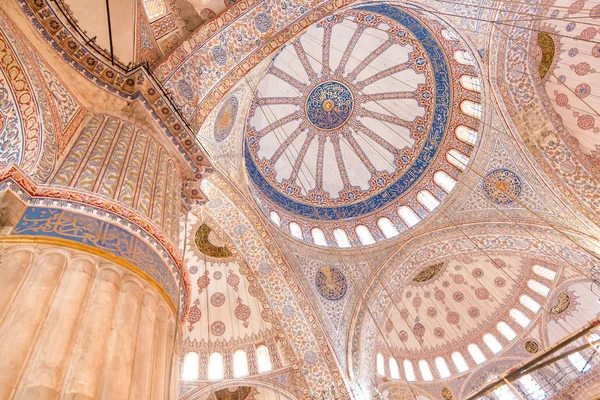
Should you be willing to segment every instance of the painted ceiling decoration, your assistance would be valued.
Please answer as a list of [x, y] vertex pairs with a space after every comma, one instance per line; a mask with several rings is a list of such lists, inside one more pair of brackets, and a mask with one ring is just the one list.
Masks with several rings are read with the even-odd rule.
[[[152, 359], [151, 397], [187, 400], [373, 399], [464, 399], [497, 379], [500, 386], [480, 397], [488, 400], [594, 398], [600, 393], [598, 286], [594, 280], [600, 269], [600, 129], [597, 75], [600, 71], [599, 6], [583, 0], [502, 3], [491, 9], [482, 0], [408, 4], [346, 0], [155, 0], [109, 1], [114, 17], [114, 61], [107, 57], [106, 4], [95, 0], [7, 0], [0, 13], [0, 257], [7, 248], [34, 248], [28, 268], [38, 268], [46, 253], [88, 253], [128, 270], [136, 279], [113, 286], [101, 261], [83, 275], [69, 259], [61, 276], [101, 277], [91, 292], [99, 305], [84, 318], [97, 322], [105, 311], [117, 316], [115, 329], [90, 329], [99, 336], [90, 350], [106, 356], [106, 365], [118, 364], [121, 355]], [[29, 289], [13, 299], [14, 309], [31, 315], [18, 323], [44, 323], [15, 338], [19, 348], [0, 343], [0, 381], [10, 378], [13, 398], [30, 389], [27, 375], [43, 359], [25, 337], [48, 337], [49, 317], [65, 306], [77, 308], [77, 280], [70, 280], [53, 293], [48, 285], [20, 285]], [[141, 279], [166, 305], [155, 309], [152, 354], [124, 346], [113, 348], [121, 333], [132, 331], [127, 316], [139, 315], [139, 332], [147, 328], [155, 294], [136, 289]], [[501, 376], [548, 353], [565, 357], [506, 383]], [[68, 391], [74, 375], [100, 373], [96, 368], [72, 368], [70, 355], [66, 372], [53, 377]], [[0, 286], [18, 284], [11, 258], [0, 274]], [[40, 307], [21, 307], [21, 300], [39, 299], [38, 290], [57, 299]], [[159, 394], [161, 369], [169, 373], [168, 396]], [[141, 301], [132, 309], [118, 305], [134, 297]], [[0, 322], [0, 336], [10, 337], [10, 326]], [[26, 272], [26, 279], [46, 280], [47, 275]], [[86, 340], [77, 340], [76, 351], [85, 350]], [[572, 334], [582, 328], [591, 330], [579, 338]], [[514, 16], [511, 26], [496, 21]]]
[[213, 243], [218, 242], [218, 240], [213, 232], [213, 231], [208, 225], [204, 223], [197, 228], [194, 239], [194, 242], [199, 251], [210, 257], [217, 258], [227, 258], [232, 256], [231, 251], [225, 246], [216, 245]]
[[[466, 129], [477, 138], [480, 115], [472, 116], [451, 105], [478, 104], [481, 100], [478, 92], [463, 89], [459, 78], [470, 77], [478, 81], [479, 75], [474, 66], [457, 63], [454, 53], [468, 54], [468, 48], [441, 23], [423, 13], [383, 4], [359, 7], [329, 17], [316, 24], [278, 52], [259, 83], [250, 107], [245, 137], [245, 164], [256, 196], [267, 213], [274, 212], [281, 216], [283, 226], [293, 222], [304, 228], [316, 223], [329, 238], [335, 228], [346, 228], [348, 218], [352, 220], [348, 233], [358, 224], [371, 225], [381, 216], [391, 219], [398, 230], [406, 229], [397, 214], [399, 206], [411, 205], [419, 216], [425, 216], [433, 209], [416, 205], [418, 190], [427, 188], [437, 208], [444, 195], [438, 186], [433, 186], [434, 173], [441, 170], [454, 180], [465, 168], [475, 143], [461, 141], [459, 131]], [[461, 164], [452, 163], [455, 151], [460, 152]], [[383, 238], [378, 230], [373, 236]], [[439, 201], [429, 191], [435, 191]]]
[[437, 263], [430, 266], [424, 269], [420, 272], [413, 278], [413, 282], [425, 282], [430, 280], [434, 278], [441, 271], [444, 266], [444, 265], [443, 261], [442, 263]]

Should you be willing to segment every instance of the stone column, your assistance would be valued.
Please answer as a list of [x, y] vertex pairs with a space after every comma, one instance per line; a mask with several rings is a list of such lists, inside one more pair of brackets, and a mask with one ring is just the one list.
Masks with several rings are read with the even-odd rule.
[[82, 312], [95, 269], [94, 263], [88, 259], [76, 259], [69, 266], [65, 272], [50, 309], [46, 323], [41, 332], [32, 359], [32, 364], [26, 375], [28, 379], [24, 381], [24, 390], [17, 397], [22, 397], [26, 399], [55, 399], [59, 397], [60, 388], [69, 356], [75, 336], [77, 326], [80, 321]]
[[153, 349], [154, 327], [155, 327], [157, 308], [157, 297], [151, 292], [144, 293], [138, 331], [138, 340], [136, 346], [133, 370], [133, 380], [130, 395], [130, 399], [145, 399], [149, 398], [150, 388], [151, 383], [150, 379], [152, 371]]
[[15, 297], [0, 328], [0, 399], [7, 399], [11, 397], [30, 353], [31, 346], [35, 343], [37, 334], [45, 316], [59, 282], [63, 269], [66, 263], [66, 256], [58, 252], [49, 251], [36, 257], [34, 264]]
[[116, 400], [159, 399], [176, 399], [177, 371], [171, 371], [173, 364], [177, 369], [177, 355], [171, 364], [176, 320], [174, 309], [163, 294], [136, 272], [94, 255], [53, 245], [10, 243], [0, 247], [0, 399], [81, 400], [104, 399]]
[[109, 348], [109, 356], [105, 369], [103, 382], [104, 386], [101, 392], [100, 398], [110, 400], [128, 399], [129, 395], [128, 390], [130, 386], [132, 377], [131, 370], [132, 371], [138, 328], [140, 301], [142, 293], [142, 286], [133, 280], [128, 280], [123, 284], [119, 306], [116, 314], [114, 327]]

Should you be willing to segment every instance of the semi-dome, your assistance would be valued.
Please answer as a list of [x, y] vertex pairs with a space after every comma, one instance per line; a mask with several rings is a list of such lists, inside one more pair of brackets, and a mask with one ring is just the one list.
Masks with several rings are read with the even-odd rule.
[[335, 244], [345, 248], [359, 243], [366, 245], [393, 236], [414, 225], [436, 208], [456, 184], [457, 176], [465, 169], [477, 140], [482, 110], [480, 99], [481, 84], [469, 48], [450, 28], [422, 11], [417, 12], [386, 5], [368, 5], [328, 17], [309, 28], [275, 56], [256, 88], [247, 121], [245, 143], [246, 166], [254, 195], [273, 221], [295, 236], [320, 245]]

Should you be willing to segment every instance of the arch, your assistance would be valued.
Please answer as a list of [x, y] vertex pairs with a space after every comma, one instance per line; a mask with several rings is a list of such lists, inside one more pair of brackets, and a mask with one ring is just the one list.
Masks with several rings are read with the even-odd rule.
[[412, 362], [408, 360], [404, 360], [403, 362], [403, 366], [405, 374], [406, 380], [410, 382], [415, 381], [416, 379], [415, 373], [413, 367]]
[[463, 114], [472, 117], [476, 119], [481, 120], [483, 116], [483, 108], [481, 104], [469, 100], [465, 100], [460, 103], [460, 108]]
[[472, 343], [467, 346], [467, 349], [472, 358], [475, 362], [477, 365], [484, 363], [487, 359], [479, 347], [475, 344]]
[[458, 168], [459, 170], [464, 171], [466, 168], [469, 161], [469, 157], [468, 157], [462, 153], [455, 149], [451, 149], [447, 152], [446, 157], [448, 162]]
[[389, 366], [390, 378], [398, 380], [400, 379], [400, 375], [399, 368], [398, 364], [395, 358], [391, 357], [390, 357], [388, 361]]
[[445, 172], [443, 171], [437, 171], [434, 175], [434, 182], [447, 193], [449, 193], [455, 188], [457, 181]]
[[395, 226], [394, 225], [391, 221], [391, 220], [385, 217], [382, 217], [378, 219], [377, 224], [382, 233], [386, 239], [389, 239], [394, 237], [398, 235], [399, 233]]
[[532, 269], [534, 273], [541, 277], [542, 277], [551, 281], [555, 280], [557, 273], [545, 267], [535, 264]]
[[368, 227], [364, 225], [358, 225], [355, 229], [356, 234], [360, 242], [364, 245], [368, 245], [375, 244], [376, 242]]
[[478, 134], [476, 130], [467, 127], [463, 125], [459, 125], [455, 130], [456, 137], [461, 141], [472, 146], [476, 145]]
[[327, 240], [323, 231], [319, 228], [314, 228], [311, 230], [311, 234], [313, 239], [313, 243], [320, 246], [327, 246]]
[[224, 368], [223, 357], [221, 353], [217, 352], [213, 352], [209, 357], [208, 370], [208, 380], [219, 380], [224, 378]]
[[487, 347], [495, 354], [499, 353], [502, 349], [502, 346], [496, 338], [496, 337], [489, 333], [488, 333], [483, 336], [483, 340]]
[[525, 294], [521, 295], [519, 300], [521, 304], [530, 310], [534, 313], [536, 313], [540, 310], [541, 306], [539, 303], [534, 300], [529, 296]]
[[269, 214], [271, 220], [275, 225], [280, 226], [281, 226], [281, 219], [278, 213], [274, 211], [271, 211]]
[[237, 350], [233, 355], [233, 374], [234, 378], [243, 377], [248, 375], [248, 366], [247, 355], [244, 350]]
[[533, 279], [531, 279], [527, 282], [527, 286], [532, 290], [536, 292], [545, 297], [550, 293], [550, 289], [546, 286]]
[[469, 368], [464, 358], [460, 352], [453, 352], [451, 356], [453, 362], [455, 366], [460, 373], [465, 372], [469, 369]]
[[377, 374], [381, 376], [385, 376], [385, 371], [384, 358], [382, 354], [381, 353], [377, 353], [376, 358], [376, 370]]
[[190, 352], [185, 355], [182, 371], [182, 380], [195, 380], [199, 379], [199, 355], [194, 352]]
[[303, 235], [302, 230], [299, 225], [295, 222], [291, 222], [289, 225], [289, 228], [291, 235], [298, 239], [303, 239]]
[[433, 380], [433, 376], [431, 372], [431, 370], [428, 363], [424, 360], [420, 360], [418, 363], [420, 372], [422, 377], [424, 381], [431, 381]]
[[475, 91], [473, 92], [481, 93], [482, 89], [481, 84], [481, 80], [477, 77], [469, 75], [462, 75], [460, 78], [460, 82], [463, 87], [468, 90]]
[[256, 350], [257, 358], [257, 362], [258, 372], [261, 373], [268, 372], [272, 370], [272, 363], [269, 350], [266, 345], [260, 345]]
[[435, 360], [435, 365], [440, 377], [443, 379], [448, 378], [451, 374], [446, 362], [444, 358], [438, 356]]
[[435, 210], [440, 204], [440, 201], [427, 190], [421, 190], [417, 195], [417, 199], [421, 205], [422, 205], [427, 208], [430, 212]]
[[469, 52], [468, 52], [464, 50], [459, 50], [454, 53], [454, 57], [456, 61], [464, 65], [470, 65], [474, 66], [475, 65], [475, 61]]
[[500, 321], [496, 326], [499, 332], [509, 341], [511, 341], [516, 338], [517, 334], [516, 333], [506, 322], [502, 321]]
[[524, 328], [528, 326], [530, 324], [531, 320], [527, 317], [519, 310], [515, 309], [511, 309], [509, 313], [512, 318], [520, 325]]
[[333, 231], [333, 233], [334, 237], [339, 248], [347, 248], [351, 247], [351, 244], [349, 239], [345, 231], [339, 228], [338, 228]]
[[406, 206], [401, 206], [398, 210], [398, 214], [408, 227], [412, 227], [419, 223], [420, 219], [414, 211], [410, 207]]

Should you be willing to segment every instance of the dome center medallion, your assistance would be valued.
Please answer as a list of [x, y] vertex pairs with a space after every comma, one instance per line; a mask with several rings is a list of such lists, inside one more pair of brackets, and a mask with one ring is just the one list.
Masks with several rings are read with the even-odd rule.
[[307, 97], [305, 109], [307, 117], [311, 124], [316, 128], [322, 130], [331, 130], [340, 128], [348, 121], [352, 113], [354, 106], [354, 99], [351, 91], [345, 84], [335, 81], [327, 81], [319, 84], [315, 87]]

